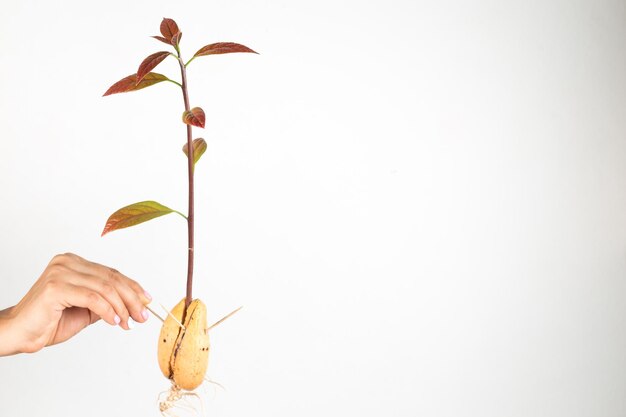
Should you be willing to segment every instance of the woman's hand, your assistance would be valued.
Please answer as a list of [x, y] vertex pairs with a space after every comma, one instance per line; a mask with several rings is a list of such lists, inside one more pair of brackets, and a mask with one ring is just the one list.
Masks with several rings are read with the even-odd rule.
[[65, 341], [101, 318], [111, 325], [116, 325], [129, 330], [129, 316], [137, 322], [145, 322], [149, 316], [145, 306], [151, 299], [148, 293], [136, 282], [112, 268], [88, 261], [74, 254], [67, 253], [53, 258], [37, 281], [18, 304], [6, 310], [0, 312], [0, 356], [24, 352], [33, 353], [45, 347]]

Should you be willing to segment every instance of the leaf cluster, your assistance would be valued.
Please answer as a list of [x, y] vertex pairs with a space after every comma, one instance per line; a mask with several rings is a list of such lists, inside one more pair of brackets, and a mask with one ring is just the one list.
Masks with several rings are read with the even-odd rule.
[[[151, 37], [172, 47], [175, 53], [164, 51], [155, 52], [144, 59], [140, 64], [136, 72], [121, 79], [109, 87], [103, 96], [140, 90], [164, 81], [168, 81], [179, 86], [183, 92], [186, 102], [187, 90], [184, 77], [180, 83], [162, 74], [153, 71], [160, 63], [170, 56], [178, 60], [181, 67], [181, 73], [185, 74], [186, 68], [194, 59], [204, 56], [234, 53], [257, 53], [251, 49], [241, 44], [230, 42], [220, 42], [208, 44], [199, 49], [188, 62], [184, 63], [181, 56], [180, 44], [182, 37], [182, 33], [174, 19], [164, 18], [160, 25], [160, 35]], [[102, 236], [112, 231], [136, 225], [170, 213], [176, 213], [186, 218], [183, 214], [179, 212], [154, 201], [143, 201], [129, 205], [118, 210], [110, 216], [105, 225]], [[204, 128], [206, 120], [205, 112], [199, 107], [194, 107], [189, 110], [188, 106], [182, 114], [182, 122], [189, 126]], [[185, 143], [182, 150], [188, 158], [193, 158], [192, 163], [194, 167], [207, 148], [206, 141], [200, 137], [190, 142], [192, 147], [191, 156], [189, 152], [189, 143]]]

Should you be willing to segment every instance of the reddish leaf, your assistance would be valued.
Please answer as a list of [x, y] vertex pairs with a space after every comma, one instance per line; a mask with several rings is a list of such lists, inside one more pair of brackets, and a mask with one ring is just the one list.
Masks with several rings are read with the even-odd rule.
[[175, 211], [154, 201], [144, 201], [121, 208], [111, 215], [107, 221], [101, 236], [103, 236], [112, 231], [136, 225], [173, 212]]
[[182, 37], [182, 32], [178, 32], [178, 33], [172, 36], [171, 40], [171, 44], [175, 47], [177, 47], [179, 44]]
[[168, 80], [166, 76], [158, 73], [150, 72], [144, 76], [142, 80], [137, 84], [129, 89], [128, 91], [134, 91], [142, 89], [150, 86], [160, 82]]
[[170, 42], [165, 38], [161, 36], [150, 36], [160, 41], [169, 45], [170, 45]]
[[180, 31], [176, 23], [173, 19], [163, 18], [160, 27], [161, 35], [171, 43], [172, 37], [178, 34]]
[[[207, 148], [207, 143], [202, 138], [198, 138], [193, 140], [192, 145], [193, 149], [193, 153], [194, 165], [195, 165]], [[188, 157], [188, 144], [183, 145], [183, 151]]]
[[195, 107], [190, 110], [183, 113], [182, 118], [183, 122], [186, 124], [198, 127], [204, 128], [205, 124], [205, 113], [200, 107]]
[[138, 69], [137, 74], [137, 78], [136, 83], [139, 83], [143, 78], [146, 75], [168, 56], [169, 56], [171, 52], [163, 51], [152, 54], [143, 60]]
[[219, 54], [234, 53], [238, 52], [251, 53], [258, 53], [243, 45], [235, 43], [229, 42], [220, 42], [207, 45], [199, 49], [195, 54], [193, 58], [200, 56]]
[[105, 92], [103, 96], [107, 96], [112, 94], [128, 92], [142, 89], [168, 79], [167, 77], [161, 74], [152, 72], [145, 75], [139, 83], [136, 83], [137, 78], [137, 74], [133, 74], [122, 79], [114, 84]]

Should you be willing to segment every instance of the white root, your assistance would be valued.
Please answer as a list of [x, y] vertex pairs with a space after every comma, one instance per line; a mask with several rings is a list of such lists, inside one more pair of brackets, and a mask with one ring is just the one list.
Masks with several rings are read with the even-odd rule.
[[[173, 410], [176, 408], [189, 412], [196, 413], [200, 416], [204, 416], [204, 408], [201, 397], [197, 393], [185, 391], [173, 383], [168, 391], [161, 392], [158, 399], [160, 412], [163, 417], [177, 417]], [[187, 401], [191, 397], [197, 399], [200, 404], [201, 411], [198, 413], [197, 408]], [[166, 395], [165, 399], [161, 398]]]

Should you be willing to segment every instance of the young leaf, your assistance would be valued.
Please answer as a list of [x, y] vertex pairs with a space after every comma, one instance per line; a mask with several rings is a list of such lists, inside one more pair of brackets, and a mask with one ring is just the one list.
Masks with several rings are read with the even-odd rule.
[[161, 62], [170, 55], [170, 52], [165, 51], [161, 51], [153, 54], [144, 59], [140, 65], [136, 74], [137, 78], [136, 83], [140, 82], [146, 74], [147, 74], [153, 69]]
[[195, 54], [193, 58], [200, 56], [219, 54], [234, 53], [240, 52], [249, 53], [258, 53], [253, 50], [243, 45], [237, 43], [229, 42], [220, 42], [207, 45], [199, 49]]
[[183, 113], [182, 118], [183, 123], [194, 126], [204, 128], [205, 124], [205, 114], [203, 110], [199, 107], [195, 107], [190, 110]]
[[172, 36], [171, 40], [171, 44], [176, 48], [177, 48], [179, 44], [182, 37], [182, 32], [178, 32], [178, 33]]
[[141, 81], [137, 84], [137, 74], [130, 75], [113, 84], [102, 96], [107, 96], [112, 94], [121, 93], [139, 90], [150, 86], [160, 82], [168, 80], [168, 78], [162, 74], [150, 72], [143, 77]]
[[151, 37], [156, 39], [160, 41], [169, 45], [170, 45], [170, 42], [165, 38], [161, 36], [151, 36]]
[[[207, 148], [207, 144], [204, 139], [198, 138], [193, 140], [192, 144], [193, 150], [194, 165], [195, 165]], [[188, 157], [188, 146], [186, 143], [183, 147], [183, 151]]]
[[143, 201], [121, 208], [111, 215], [107, 221], [101, 236], [103, 236], [112, 231], [136, 225], [173, 212], [175, 211], [154, 201]]
[[161, 33], [166, 40], [171, 44], [172, 37], [178, 34], [180, 31], [176, 23], [173, 19], [163, 18], [161, 23], [160, 28]]

